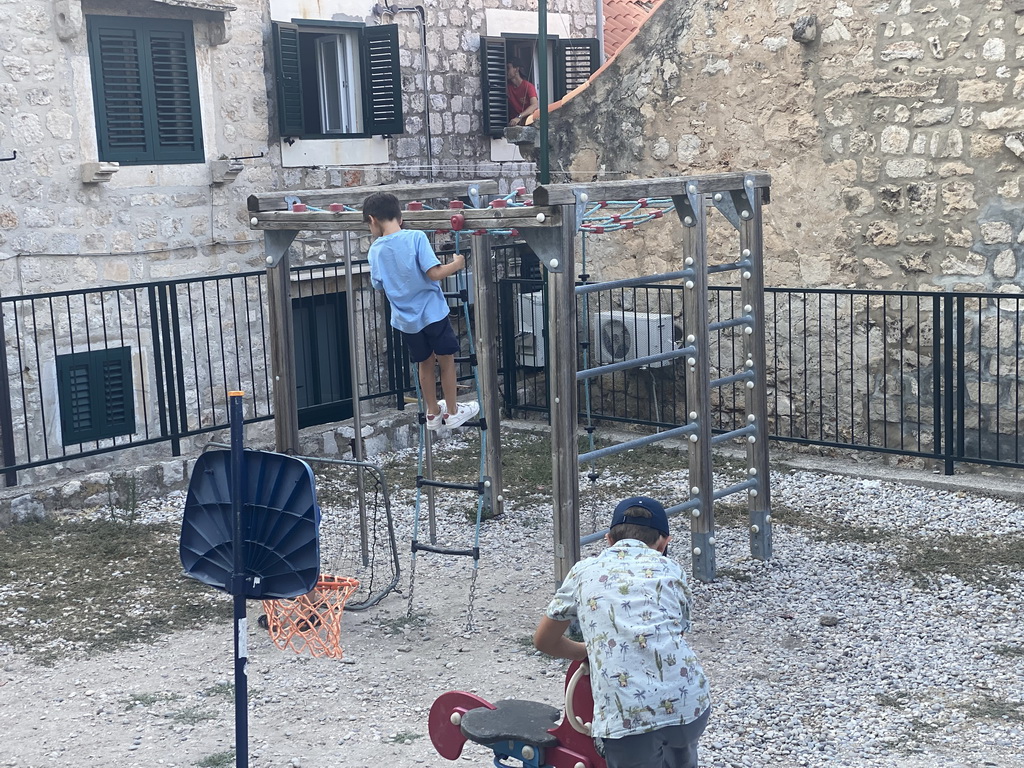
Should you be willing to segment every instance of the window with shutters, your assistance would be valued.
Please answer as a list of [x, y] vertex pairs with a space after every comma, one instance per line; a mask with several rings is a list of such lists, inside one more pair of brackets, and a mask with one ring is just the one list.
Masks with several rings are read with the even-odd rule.
[[288, 138], [351, 138], [404, 133], [397, 25], [367, 26], [337, 22], [294, 20], [292, 23], [274, 22], [274, 34], [279, 123], [282, 136]]
[[99, 160], [127, 165], [201, 163], [205, 161], [192, 22], [170, 19], [87, 16], [87, 28], [98, 142]]
[[[509, 122], [509, 108], [507, 94], [507, 62], [514, 61], [520, 66], [525, 79], [533, 83], [539, 92], [538, 38], [534, 35], [509, 34], [498, 37], [482, 37], [480, 49], [481, 57], [481, 79], [484, 113], [484, 132], [496, 138], [501, 137]], [[599, 42], [595, 39], [563, 39], [551, 36], [548, 43], [548, 92], [553, 103], [562, 99], [566, 94], [587, 81], [600, 65]]]
[[56, 361], [62, 442], [64, 446], [135, 433], [135, 420], [130, 346], [56, 356]]

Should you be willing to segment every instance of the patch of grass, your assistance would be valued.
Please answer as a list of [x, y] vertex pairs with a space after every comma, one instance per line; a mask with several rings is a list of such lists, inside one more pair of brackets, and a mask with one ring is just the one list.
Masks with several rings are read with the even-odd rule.
[[235, 690], [234, 685], [230, 683], [222, 682], [209, 687], [203, 690], [200, 694], [206, 697], [212, 698], [219, 697], [233, 699]]
[[746, 505], [732, 503], [725, 503], [719, 502], [714, 504], [714, 516], [715, 524], [719, 526], [734, 526], [747, 527], [749, 519], [748, 512]]
[[895, 692], [894, 694], [882, 693], [876, 693], [875, 696], [876, 701], [880, 706], [898, 709], [904, 709], [910, 704], [909, 696], [903, 692]]
[[130, 694], [124, 701], [126, 710], [130, 709], [137, 706], [149, 707], [161, 702], [176, 701], [182, 697], [178, 694], [155, 693], [153, 694]]
[[929, 586], [933, 577], [940, 574], [953, 576], [964, 582], [996, 590], [1005, 590], [1017, 583], [1012, 573], [1024, 570], [1024, 536], [977, 536], [958, 535], [938, 537], [922, 537], [908, 541], [899, 560], [899, 566], [922, 587]]
[[405, 731], [397, 733], [387, 741], [391, 743], [400, 744], [411, 744], [416, 740], [423, 737], [423, 734]]
[[130, 526], [135, 522], [138, 516], [139, 496], [138, 480], [134, 475], [126, 473], [117, 473], [110, 476], [107, 488], [109, 517], [112, 522], [121, 522]]
[[204, 758], [195, 764], [197, 768], [231, 768], [235, 763], [235, 752], [232, 750], [212, 754]]
[[992, 650], [998, 655], [1011, 658], [1024, 657], [1024, 646], [1020, 645], [999, 645]]
[[427, 613], [414, 611], [410, 614], [401, 613], [393, 617], [387, 618], [382, 617], [379, 621], [379, 625], [383, 632], [387, 634], [395, 634], [400, 632], [407, 627], [412, 628], [425, 626]]
[[993, 720], [1005, 720], [1017, 722], [1024, 722], [1024, 702], [1012, 702], [998, 697], [993, 694], [986, 694], [968, 702], [960, 703], [959, 707], [974, 717]]
[[520, 647], [531, 651], [534, 649], [533, 638], [532, 636], [520, 636], [515, 639], [515, 644]]
[[878, 544], [890, 542], [896, 537], [896, 533], [877, 527], [866, 527], [847, 525], [831, 518], [820, 517], [806, 511], [791, 507], [774, 501], [772, 507], [772, 518], [774, 522], [801, 528], [814, 538], [821, 541], [866, 544]]
[[217, 714], [198, 706], [188, 706], [171, 714], [171, 719], [176, 722], [191, 725], [196, 725], [216, 718]]
[[179, 527], [172, 525], [131, 525], [119, 520], [65, 521], [46, 520], [20, 523], [0, 530], [0, 571], [7, 586], [0, 589], [0, 612], [8, 618], [0, 624], [0, 644], [29, 655], [37, 663], [48, 665], [70, 655], [88, 655], [152, 640], [175, 629], [202, 627], [214, 620], [228, 620], [232, 605], [227, 597], [191, 579], [183, 578], [178, 552]]
[[737, 582], [743, 582], [748, 583], [752, 581], [752, 577], [750, 573], [739, 569], [725, 567], [716, 569], [716, 580], [726, 579]]

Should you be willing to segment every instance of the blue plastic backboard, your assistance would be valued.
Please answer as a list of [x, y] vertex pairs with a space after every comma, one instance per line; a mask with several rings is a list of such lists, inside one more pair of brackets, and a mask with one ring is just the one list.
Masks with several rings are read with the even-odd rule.
[[[243, 596], [247, 599], [285, 599], [297, 597], [314, 589], [319, 578], [320, 560], [318, 534], [320, 514], [316, 499], [313, 472], [307, 463], [277, 452], [243, 451], [243, 472], [242, 525], [245, 547]], [[231, 493], [231, 451], [207, 451], [196, 461], [190, 481], [183, 517], [180, 545], [181, 561], [187, 575], [230, 594], [234, 562], [234, 528]]]

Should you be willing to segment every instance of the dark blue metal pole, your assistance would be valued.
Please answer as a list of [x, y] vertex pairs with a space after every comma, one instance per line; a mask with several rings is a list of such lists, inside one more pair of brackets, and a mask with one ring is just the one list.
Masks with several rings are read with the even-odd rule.
[[228, 393], [230, 409], [231, 479], [231, 499], [233, 519], [233, 568], [232, 589], [234, 613], [234, 640], [235, 660], [234, 665], [236, 742], [236, 768], [248, 768], [248, 723], [247, 700], [247, 628], [245, 588], [245, 527], [243, 523], [243, 479], [244, 465], [243, 442], [243, 392], [233, 391]]

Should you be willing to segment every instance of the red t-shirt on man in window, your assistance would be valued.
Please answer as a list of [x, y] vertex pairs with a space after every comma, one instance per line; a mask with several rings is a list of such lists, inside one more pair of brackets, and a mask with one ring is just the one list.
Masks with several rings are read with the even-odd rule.
[[524, 125], [526, 118], [538, 108], [539, 102], [537, 91], [533, 84], [523, 78], [521, 70], [515, 62], [509, 61], [507, 65], [507, 95], [509, 106], [510, 125]]

